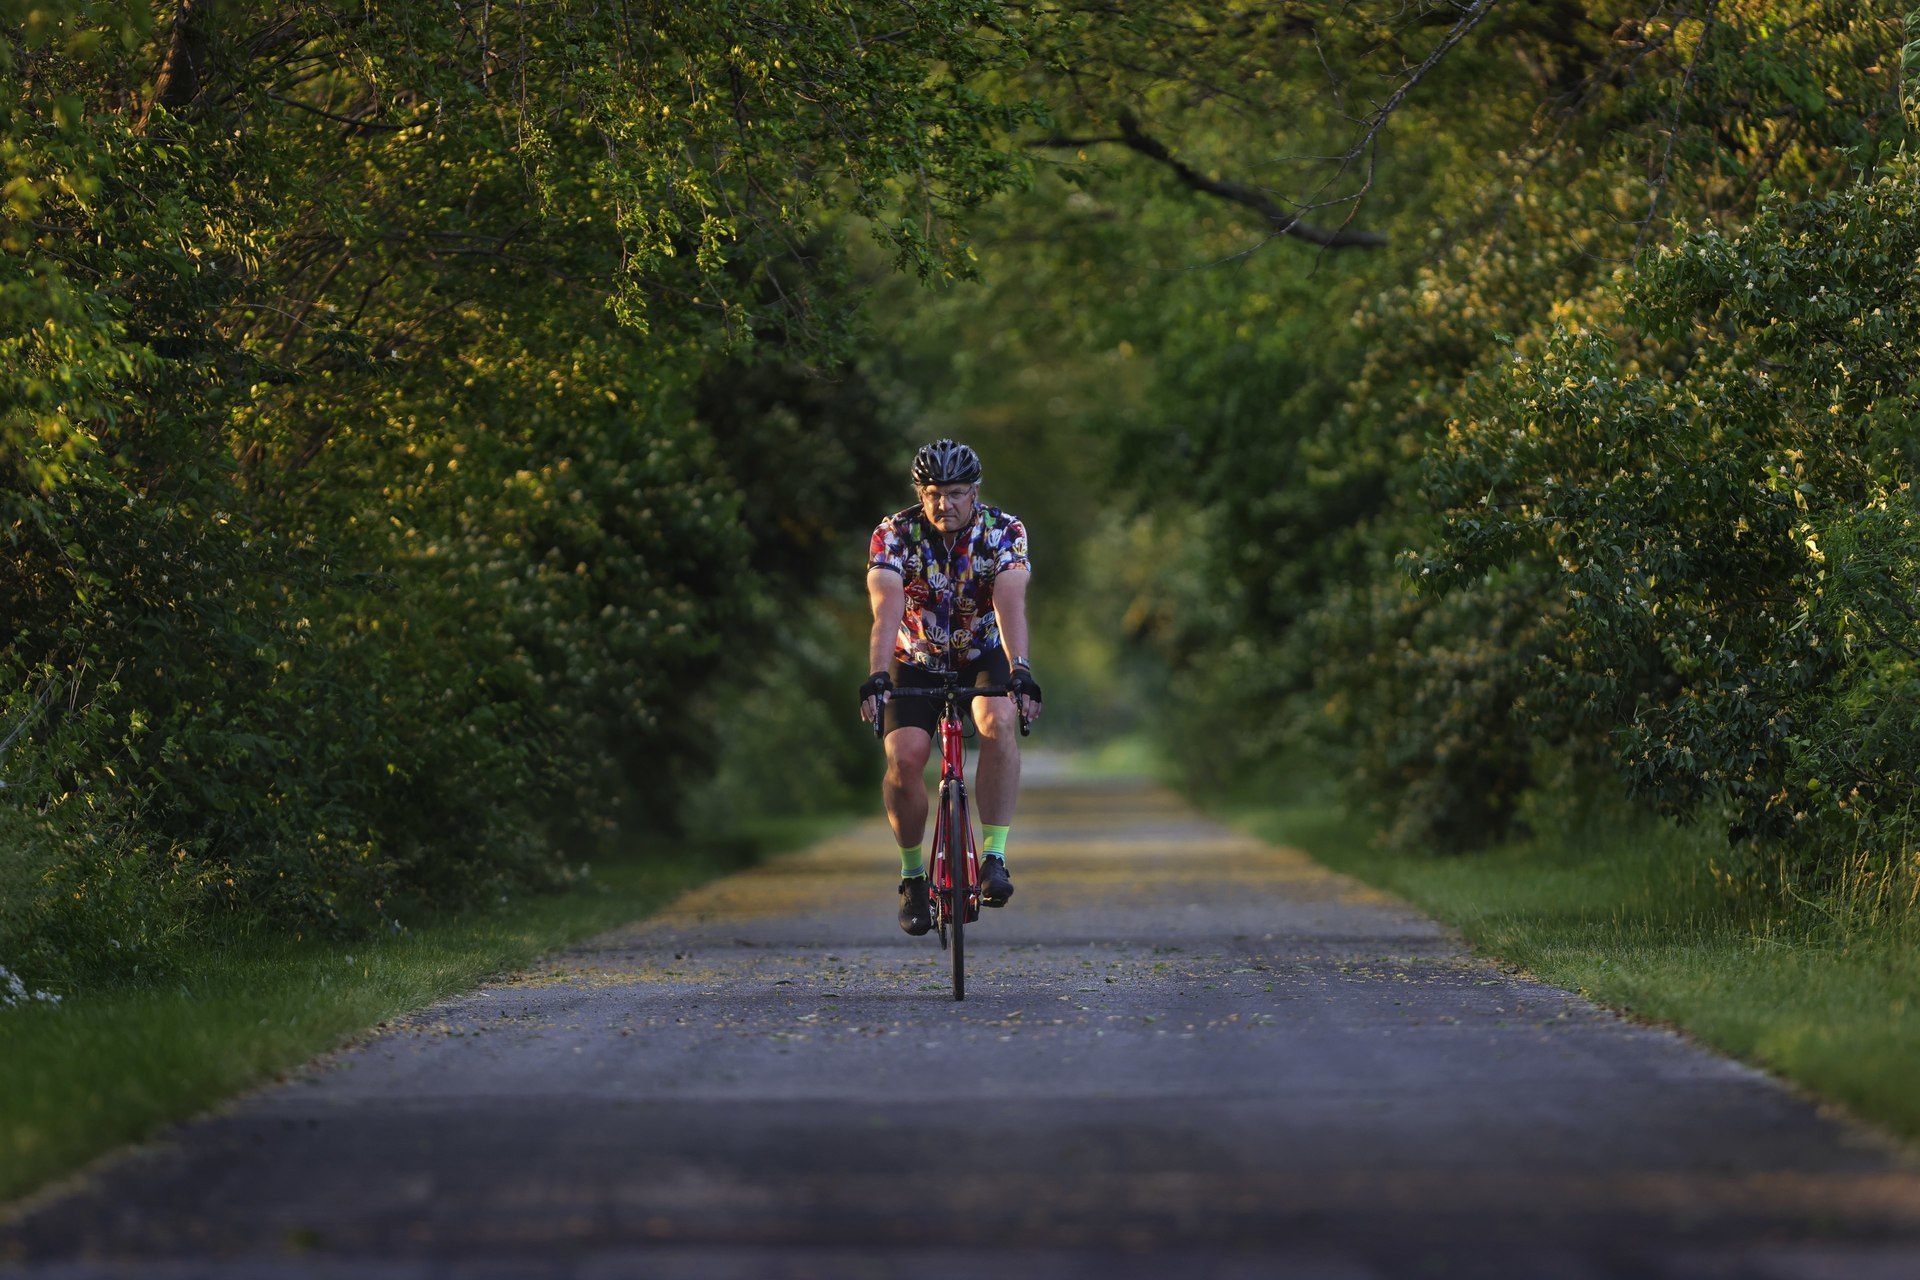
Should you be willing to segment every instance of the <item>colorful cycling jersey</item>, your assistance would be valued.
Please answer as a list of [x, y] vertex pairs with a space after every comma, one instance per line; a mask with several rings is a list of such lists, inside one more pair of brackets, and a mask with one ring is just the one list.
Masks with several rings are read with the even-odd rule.
[[1002, 645], [991, 593], [996, 574], [1011, 569], [1030, 569], [1026, 531], [1019, 519], [991, 506], [978, 505], [968, 525], [957, 533], [951, 551], [943, 534], [926, 519], [920, 506], [908, 508], [882, 521], [872, 535], [867, 566], [897, 571], [904, 581], [907, 606], [895, 644], [896, 659], [927, 670], [946, 671], [950, 650], [957, 668]]

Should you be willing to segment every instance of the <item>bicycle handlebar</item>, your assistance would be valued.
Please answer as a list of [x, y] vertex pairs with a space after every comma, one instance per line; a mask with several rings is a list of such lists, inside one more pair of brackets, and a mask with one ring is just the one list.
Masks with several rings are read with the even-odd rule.
[[[950, 697], [969, 698], [1010, 696], [1011, 692], [1006, 686], [962, 686], [957, 684], [938, 687], [921, 687], [895, 688], [889, 693], [890, 698], [919, 697], [945, 699]], [[1030, 721], [1016, 701], [1015, 708], [1018, 715], [1021, 737], [1029, 736]], [[874, 721], [874, 730], [877, 740], [884, 737], [884, 706]]]
[[890, 697], [920, 697], [943, 698], [948, 696], [975, 697], [1006, 696], [1011, 692], [1005, 686], [955, 686], [951, 687], [918, 687], [896, 688], [891, 691]]

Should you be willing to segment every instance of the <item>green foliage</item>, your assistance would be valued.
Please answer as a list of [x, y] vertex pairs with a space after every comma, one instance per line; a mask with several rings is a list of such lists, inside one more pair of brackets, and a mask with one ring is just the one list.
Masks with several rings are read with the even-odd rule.
[[[1079, 253], [1083, 298], [1120, 272], [1129, 292], [1089, 337], [1138, 349], [1153, 363], [1149, 409], [1126, 422], [1124, 455], [1147, 503], [1198, 550], [1160, 558], [1182, 568], [1145, 589], [1190, 602], [1149, 638], [1172, 664], [1195, 771], [1228, 777], [1309, 733], [1402, 845], [1454, 849], [1497, 838], [1525, 813], [1543, 752], [1575, 761], [1582, 778], [1605, 766], [1666, 812], [1735, 817], [1737, 833], [1778, 840], [1829, 804], [1848, 821], [1792, 838], [1830, 852], [1861, 838], [1863, 805], [1902, 824], [1900, 650], [1873, 630], [1898, 627], [1905, 550], [1899, 362], [1910, 357], [1887, 297], [1904, 287], [1905, 245], [1823, 199], [1889, 202], [1860, 185], [1903, 181], [1905, 13], [1894, 6], [1758, 0], [1736, 5], [1539, 5], [1489, 18], [1405, 96], [1374, 152], [1352, 142], [1357, 110], [1330, 110], [1360, 75], [1407, 76], [1453, 16], [1350, 8], [1266, 33], [1256, 52], [1205, 22], [1147, 56], [1161, 80], [1114, 79], [1074, 100], [1087, 136], [1131, 109], [1203, 173], [1258, 177], [1259, 191], [1329, 219], [1353, 185], [1269, 161], [1275, 152], [1380, 161], [1355, 218], [1389, 242], [1371, 256], [1288, 257], [1213, 193], [1173, 191], [1168, 170], [1076, 172], [1084, 190], [1129, 212], [1083, 232], [1118, 268]], [[1811, 201], [1801, 234], [1838, 256], [1719, 269], [1762, 273], [1745, 311], [1705, 287], [1661, 248], [1683, 224], [1751, 248], [1796, 201]], [[1881, 337], [1850, 329], [1817, 341], [1789, 315], [1830, 305], [1829, 326], [1885, 324], [1893, 346], [1809, 366], [1813, 351]], [[1337, 25], [1369, 16], [1391, 36], [1372, 46]], [[1801, 425], [1745, 434], [1760, 407]], [[1759, 629], [1730, 640], [1724, 613], [1748, 609]], [[1752, 384], [1753, 367], [1806, 385]], [[1645, 612], [1649, 577], [1658, 581], [1660, 619]], [[1807, 570], [1809, 535], [1829, 561]], [[1781, 506], [1802, 483], [1810, 510]]]
[[1436, 499], [1448, 512], [1441, 546], [1427, 568], [1442, 589], [1488, 573], [1530, 573], [1555, 602], [1541, 695], [1576, 708], [1595, 731], [1609, 735], [1622, 777], [1665, 812], [1688, 817], [1728, 806], [1737, 833], [1811, 854], [1866, 846], [1899, 861], [1910, 847], [1920, 640], [1912, 594], [1920, 567], [1913, 485], [1920, 302], [1913, 265], [1920, 256], [1920, 168], [1900, 157], [1877, 176], [1800, 205], [1772, 197], [1738, 233], [1706, 230], [1652, 256], [1621, 284], [1626, 338], [1563, 331], [1515, 357], [1482, 387], [1431, 469]]
[[[1567, 602], [1551, 563], [1504, 563], [1476, 576], [1408, 584], [1401, 552], [1431, 543], [1434, 496], [1423, 483], [1423, 461], [1447, 452], [1482, 380], [1502, 365], [1512, 340], [1524, 350], [1558, 330], [1630, 328], [1608, 283], [1621, 266], [1662, 239], [1675, 215], [1737, 225], [1769, 182], [1815, 189], [1846, 181], [1851, 166], [1883, 145], [1889, 87], [1880, 67], [1893, 29], [1885, 17], [1861, 6], [1726, 7], [1633, 27], [1637, 43], [1624, 63], [1602, 62], [1573, 114], [1543, 117], [1554, 133], [1517, 148], [1507, 179], [1481, 197], [1498, 217], [1374, 303], [1362, 332], [1369, 348], [1333, 428], [1373, 443], [1334, 469], [1379, 492], [1381, 502], [1340, 538], [1362, 556], [1360, 590], [1337, 590], [1307, 612], [1308, 652], [1350, 640], [1364, 661], [1313, 676], [1320, 695], [1362, 715], [1335, 720], [1362, 792], [1383, 800], [1399, 840], [1455, 846], [1499, 836], [1533, 779], [1530, 760], [1539, 745], [1556, 745], [1591, 761], [1603, 755], [1620, 705], [1596, 704], [1541, 685], [1541, 676], [1565, 661], [1557, 619]], [[1845, 85], [1817, 114], [1805, 111], [1806, 94]]]
[[[66, 987], [148, 971], [184, 939], [260, 929], [297, 933], [391, 930], [436, 910], [563, 881], [577, 851], [674, 821], [730, 736], [772, 719], [812, 724], [823, 668], [778, 653], [873, 503], [898, 426], [851, 366], [854, 302], [835, 219], [862, 218], [910, 273], [944, 279], [970, 270], [959, 218], [1025, 171], [1000, 134], [1029, 111], [971, 84], [1023, 54], [996, 5], [941, 2], [905, 28], [863, 5], [625, 6], [615, 10], [200, 4], [166, 10], [73, 0], [5, 12], [0, 129], [0, 602], [10, 624], [0, 643], [1, 962]], [[739, 686], [779, 704], [770, 710], [721, 695]], [[788, 681], [753, 683], [769, 651]]]
[[[993, 495], [1030, 518], [1047, 574], [1034, 617], [1088, 726], [1125, 722], [1142, 690], [1179, 708], [1190, 767], [1224, 777], [1312, 732], [1404, 843], [1458, 848], [1522, 821], [1544, 757], [1613, 769], [1651, 803], [1798, 848], [1900, 847], [1913, 723], [1906, 276], [1913, 30], [1902, 10], [1834, 0], [1645, 3], [1027, 6], [939, 0], [914, 15], [863, 3], [384, 10], [326, 3], [149, 7], [67, 0], [0, 9], [0, 534], [0, 739], [8, 850], [0, 950], [50, 982], [112, 975], [153, 930], [386, 930], [427, 910], [565, 879], [568, 853], [635, 829], [831, 789], [861, 757], [795, 745], [830, 733], [837, 601], [858, 529], [889, 505], [906, 422], [971, 435], [1003, 458]], [[878, 275], [947, 283], [980, 273], [983, 291], [879, 295], [901, 324], [880, 344], [859, 313]], [[751, 780], [802, 753], [785, 792]]]

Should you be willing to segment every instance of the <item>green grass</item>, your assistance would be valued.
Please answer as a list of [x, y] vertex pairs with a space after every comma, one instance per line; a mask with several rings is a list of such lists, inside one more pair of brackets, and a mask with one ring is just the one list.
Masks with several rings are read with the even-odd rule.
[[1627, 814], [1589, 816], [1564, 831], [1461, 856], [1398, 855], [1379, 848], [1368, 825], [1345, 816], [1334, 800], [1309, 795], [1292, 801], [1227, 802], [1221, 815], [1270, 841], [1300, 847], [1330, 867], [1397, 894], [1457, 928], [1475, 948], [1544, 980], [1642, 1018], [1671, 1024], [1734, 1056], [1758, 1064], [1909, 1138], [1920, 1138], [1920, 945], [1920, 923], [1910, 909], [1845, 919], [1821, 902], [1740, 886], [1724, 872], [1727, 854], [1702, 835]]
[[543, 952], [647, 914], [684, 890], [773, 850], [798, 846], [825, 833], [845, 819], [817, 818], [758, 825], [730, 841], [595, 864], [586, 886], [556, 896], [526, 899], [495, 910], [431, 922], [404, 934], [372, 941], [276, 941], [212, 948], [179, 957], [174, 970], [185, 977], [167, 986], [121, 988], [70, 998], [56, 1007], [37, 1003], [0, 1012], [0, 1201], [17, 1197], [109, 1150], [289, 1070], [384, 1020], [523, 966]]

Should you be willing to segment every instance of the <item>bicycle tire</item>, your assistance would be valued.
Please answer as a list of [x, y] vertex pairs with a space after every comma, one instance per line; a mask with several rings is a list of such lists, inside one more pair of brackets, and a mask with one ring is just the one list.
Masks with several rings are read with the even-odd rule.
[[944, 952], [949, 950], [948, 925], [940, 881], [946, 869], [945, 852], [948, 842], [946, 836], [946, 784], [942, 782], [938, 805], [934, 816], [934, 830], [930, 844], [928, 869], [930, 910], [933, 918], [940, 948]]
[[962, 825], [967, 819], [964, 790], [957, 786], [947, 798], [946, 817], [948, 878], [950, 882], [951, 947], [950, 952], [953, 997], [956, 1002], [965, 1000], [965, 975], [964, 926], [966, 922], [968, 893], [967, 878], [967, 829]]

